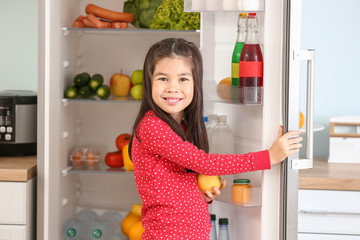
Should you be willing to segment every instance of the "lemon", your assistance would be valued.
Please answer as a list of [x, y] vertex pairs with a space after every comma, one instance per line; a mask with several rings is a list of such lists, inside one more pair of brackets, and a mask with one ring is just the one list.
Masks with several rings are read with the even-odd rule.
[[200, 174], [198, 174], [197, 177], [197, 181], [199, 188], [202, 193], [205, 193], [207, 189], [208, 190], [212, 193], [214, 193], [214, 192], [213, 188], [216, 187], [216, 188], [220, 188], [221, 184], [221, 177], [219, 176], [211, 176]]
[[300, 112], [300, 119], [299, 124], [299, 128], [303, 128], [302, 127], [304, 124], [304, 116], [302, 112]]
[[135, 215], [139, 217], [141, 217], [141, 214], [142, 204], [134, 204], [131, 209], [131, 212]]

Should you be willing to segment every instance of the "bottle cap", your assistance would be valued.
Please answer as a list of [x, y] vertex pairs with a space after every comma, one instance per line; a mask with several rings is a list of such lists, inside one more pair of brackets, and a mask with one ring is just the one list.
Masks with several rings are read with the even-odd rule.
[[216, 215], [214, 214], [210, 214], [211, 220], [212, 221], [216, 221]]
[[239, 16], [243, 16], [241, 17], [247, 16], [247, 13], [239, 13]]
[[72, 238], [76, 236], [76, 230], [73, 228], [69, 228], [68, 230], [67, 228], [66, 235], [68, 238]]
[[256, 16], [256, 13], [249, 13], [249, 16]]
[[208, 122], [208, 116], [203, 116], [203, 118], [204, 122]]
[[92, 233], [92, 237], [95, 239], [97, 239], [101, 238], [102, 234], [102, 231], [99, 229], [95, 229]]
[[234, 178], [233, 183], [240, 184], [246, 184], [250, 183], [250, 179], [235, 179]]
[[228, 222], [228, 218], [219, 218], [219, 225], [228, 225], [229, 221]]

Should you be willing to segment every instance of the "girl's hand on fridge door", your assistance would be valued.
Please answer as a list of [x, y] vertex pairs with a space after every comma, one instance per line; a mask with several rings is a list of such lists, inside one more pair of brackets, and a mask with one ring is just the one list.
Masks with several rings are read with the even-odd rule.
[[211, 191], [206, 190], [205, 194], [204, 192], [203, 195], [203, 196], [208, 204], [212, 203], [213, 200], [215, 200], [215, 198], [221, 194], [221, 190], [225, 188], [226, 186], [226, 179], [223, 179], [222, 183], [220, 187], [220, 188], [213, 187], [215, 188], [213, 188], [214, 192], [214, 193], [209, 192]]
[[269, 153], [271, 165], [278, 164], [276, 163], [281, 163], [285, 158], [293, 154], [298, 153], [300, 149], [302, 146], [301, 142], [303, 138], [299, 136], [301, 132], [297, 131], [290, 131], [282, 135], [283, 131], [283, 126], [280, 126], [278, 136], [269, 150]]

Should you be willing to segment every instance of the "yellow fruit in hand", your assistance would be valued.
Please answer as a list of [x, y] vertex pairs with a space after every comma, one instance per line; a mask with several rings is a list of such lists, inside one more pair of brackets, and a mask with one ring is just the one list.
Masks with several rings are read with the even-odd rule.
[[222, 98], [228, 99], [232, 98], [232, 86], [231, 88], [232, 82], [232, 78], [230, 77], [228, 77], [223, 79], [218, 83], [217, 88], [218, 95]]
[[202, 193], [205, 193], [207, 189], [208, 190], [212, 193], [214, 193], [214, 192], [213, 188], [216, 187], [216, 188], [220, 188], [221, 184], [221, 177], [219, 176], [211, 176], [200, 174], [198, 174], [197, 177], [197, 181], [199, 188]]
[[131, 209], [131, 212], [135, 215], [139, 217], [141, 217], [141, 214], [142, 204], [134, 204]]
[[122, 151], [124, 166], [124, 168], [128, 171], [133, 171], [134, 168], [128, 152], [129, 144], [127, 144], [123, 147]]
[[136, 223], [140, 221], [141, 223], [141, 218], [135, 215], [131, 212], [129, 212], [123, 220], [121, 224], [121, 228], [122, 232], [125, 236], [129, 237], [129, 233], [132, 226]]
[[141, 240], [142, 235], [145, 230], [142, 225], [141, 221], [137, 222], [130, 228], [129, 235], [130, 240]]
[[299, 128], [303, 128], [302, 127], [304, 124], [304, 116], [302, 112], [300, 112], [300, 119], [299, 124]]

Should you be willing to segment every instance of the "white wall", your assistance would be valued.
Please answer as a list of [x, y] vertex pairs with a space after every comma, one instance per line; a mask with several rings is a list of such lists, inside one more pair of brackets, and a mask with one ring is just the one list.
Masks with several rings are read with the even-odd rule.
[[25, 90], [37, 90], [37, 69], [38, 65], [37, 54], [38, 48], [37, 44], [38, 36], [38, 0], [0, 0], [0, 27], [1, 31], [0, 38], [0, 91], [8, 89]]
[[[356, 0], [303, 0], [302, 49], [314, 48], [316, 50], [315, 71], [315, 86], [314, 121], [327, 127], [325, 130], [314, 134], [315, 145], [314, 148], [314, 155], [318, 157], [328, 157], [329, 151], [329, 118], [334, 116], [345, 115], [360, 115], [360, 77], [359, 73], [360, 67], [360, 31], [358, 14], [360, 7], [360, 1]], [[301, 110], [305, 113], [305, 101], [302, 102]], [[305, 68], [302, 76], [306, 76]]]

